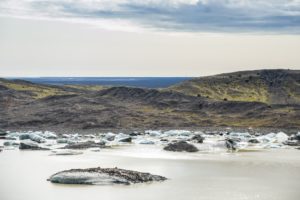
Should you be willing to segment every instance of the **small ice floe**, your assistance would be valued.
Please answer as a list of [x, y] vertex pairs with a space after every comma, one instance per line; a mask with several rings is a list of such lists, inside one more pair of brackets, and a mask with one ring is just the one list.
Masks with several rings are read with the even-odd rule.
[[83, 136], [85, 137], [83, 138], [95, 139], [96, 137], [96, 136], [92, 134], [88, 134]]
[[123, 133], [120, 133], [115, 136], [115, 140], [116, 142], [127, 143], [131, 143], [132, 141], [132, 137], [128, 135]]
[[45, 148], [41, 146], [40, 147], [38, 143], [37, 145], [37, 143], [30, 140], [23, 140], [25, 141], [21, 141], [19, 147], [20, 150], [50, 150], [47, 148]]
[[102, 149], [97, 147], [95, 148], [90, 148], [89, 150], [93, 152], [100, 152], [101, 150]]
[[57, 135], [55, 133], [48, 131], [46, 131], [41, 135], [47, 139], [57, 139]]
[[112, 133], [113, 132], [109, 132], [105, 134], [104, 139], [108, 141], [113, 141], [115, 138], [116, 134]]
[[278, 132], [280, 133], [277, 133], [275, 137], [277, 142], [280, 143], [282, 143], [288, 140], [289, 139], [288, 135], [282, 132]]
[[19, 135], [19, 139], [22, 140], [28, 140], [28, 139], [38, 143], [42, 143], [46, 142], [46, 139], [41, 136], [39, 135], [41, 134], [29, 132], [27, 133], [23, 133]]
[[8, 146], [19, 146], [20, 142], [19, 141], [9, 140], [10, 141], [6, 141], [2, 144], [7, 147]]
[[8, 133], [5, 137], [6, 140], [18, 140], [19, 139], [19, 135], [20, 133], [15, 132], [13, 133]]
[[157, 137], [163, 134], [162, 133], [159, 129], [158, 131], [152, 130], [147, 130], [146, 129], [145, 134], [149, 134], [148, 135], [153, 137]]
[[52, 150], [52, 153], [49, 155], [79, 155], [84, 153], [80, 151], [78, 151], [68, 149], [61, 149], [57, 150]]
[[255, 151], [264, 149], [277, 148], [282, 148], [284, 143], [288, 140], [289, 136], [282, 132], [278, 132], [280, 133], [271, 133], [264, 135], [260, 135], [256, 137], [247, 133], [230, 133], [227, 138], [226, 141], [226, 146], [229, 150], [236, 151]]
[[284, 142], [283, 142], [285, 145], [298, 147], [299, 150], [300, 144], [300, 132], [296, 133], [298, 134], [293, 135], [287, 140]]
[[141, 139], [136, 141], [138, 145], [139, 144], [147, 145], [151, 145], [155, 144], [155, 142], [151, 140], [147, 139]]
[[69, 140], [66, 138], [60, 138], [55, 141], [59, 144], [65, 144], [69, 143]]
[[255, 138], [260, 141], [262, 143], [281, 143], [286, 142], [289, 138], [285, 133], [281, 132], [277, 133], [278, 134], [274, 133], [270, 133], [265, 135], [262, 135]]
[[192, 135], [191, 131], [185, 130], [168, 130], [170, 131], [166, 131], [165, 130], [164, 135], [171, 136], [185, 136], [187, 137]]
[[247, 141], [250, 137], [251, 139], [251, 135], [247, 132], [240, 133], [238, 132], [232, 132], [230, 133], [229, 133], [228, 137], [234, 139], [239, 139], [241, 141]]
[[262, 143], [272, 143], [276, 141], [276, 137], [275, 139], [276, 134], [274, 133], [268, 133], [270, 134], [262, 135], [255, 138], [257, 139]]
[[63, 133], [62, 138], [70, 138], [72, 136], [69, 134], [64, 134]]

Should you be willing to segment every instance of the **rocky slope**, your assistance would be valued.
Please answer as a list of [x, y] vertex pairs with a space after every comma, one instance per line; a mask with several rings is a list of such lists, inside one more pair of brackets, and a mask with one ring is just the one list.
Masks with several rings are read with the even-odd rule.
[[[154, 129], [167, 127], [172, 128], [188, 128], [209, 126], [220, 127], [230, 126], [235, 127], [271, 127], [300, 128], [300, 105], [297, 100], [299, 89], [299, 80], [298, 71], [285, 71], [286, 76], [294, 78], [283, 78], [294, 81], [291, 87], [285, 90], [277, 89], [272, 97], [268, 91], [268, 95], [257, 98], [268, 100], [247, 101], [240, 96], [232, 100], [227, 96], [227, 101], [216, 95], [221, 93], [215, 91], [215, 98], [212, 94], [208, 99], [204, 94], [198, 95], [177, 88], [188, 89], [187, 85], [195, 82], [195, 80], [183, 83], [186, 87], [175, 86], [168, 90], [144, 89], [140, 88], [122, 87], [101, 88], [100, 90], [88, 89], [84, 87], [79, 88], [67, 86], [51, 86], [34, 84], [27, 82], [0, 80], [0, 129], [14, 130], [18, 129], [51, 130], [59, 129], [78, 130], [109, 129]], [[289, 101], [277, 100], [275, 94], [286, 94], [286, 91], [293, 91]], [[223, 78], [219, 75], [210, 79], [223, 81], [228, 79]], [[241, 86], [235, 88], [243, 87], [247, 83], [235, 77], [239, 82]], [[245, 74], [255, 74], [259, 72], [245, 72]], [[259, 75], [251, 80], [258, 79]], [[223, 77], [235, 76], [234, 74]], [[210, 78], [204, 78], [207, 82]], [[235, 75], [239, 77], [240, 72]], [[210, 88], [212, 92], [213, 84]], [[261, 89], [257, 86], [257, 90]]]
[[223, 74], [213, 76], [203, 77], [192, 79], [171, 87], [170, 90], [181, 92], [188, 95], [197, 96], [202, 96], [217, 100], [222, 100], [226, 99], [232, 101], [242, 101], [253, 102], [255, 101], [270, 104], [300, 104], [300, 70], [257, 70], [255, 71], [246, 71]]

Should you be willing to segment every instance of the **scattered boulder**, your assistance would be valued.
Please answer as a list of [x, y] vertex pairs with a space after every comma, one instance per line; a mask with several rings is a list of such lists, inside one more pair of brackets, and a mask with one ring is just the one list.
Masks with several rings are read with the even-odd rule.
[[240, 141], [239, 139], [227, 138], [225, 144], [227, 149], [229, 150], [233, 150], [233, 151], [237, 150], [238, 146], [238, 142], [240, 142]]
[[49, 150], [49, 149], [41, 147], [36, 143], [28, 140], [29, 141], [24, 141], [20, 142], [19, 149], [22, 150]]
[[248, 142], [254, 144], [260, 143], [260, 141], [258, 139], [254, 138], [250, 139], [249, 138]]
[[118, 142], [131, 143], [132, 142], [132, 138], [130, 137], [125, 137], [120, 139], [119, 138]]
[[204, 139], [205, 139], [202, 135], [198, 134], [195, 135], [190, 139], [197, 142], [198, 143], [203, 143]]
[[110, 185], [119, 184], [128, 185], [136, 183], [140, 183], [158, 181], [163, 181], [167, 179], [163, 176], [153, 175], [149, 173], [145, 173], [134, 171], [116, 168], [103, 168], [97, 167], [99, 168], [78, 169], [74, 169], [62, 171], [55, 174], [51, 176], [48, 180], [53, 183], [66, 184], [76, 184], [99, 185]]
[[99, 148], [103, 148], [105, 147], [105, 143], [102, 142], [98, 143], [97, 143], [93, 141], [85, 141], [87, 142], [82, 142], [71, 144], [69, 144], [62, 148], [63, 149], [85, 149], [99, 147]]
[[168, 144], [165, 148], [164, 146], [164, 150], [169, 151], [173, 151], [180, 152], [184, 151], [189, 152], [195, 152], [199, 151], [198, 148], [193, 145], [188, 143], [184, 141], [178, 141], [180, 142], [176, 142]]
[[137, 131], [135, 131], [131, 133], [130, 132], [129, 136], [134, 136], [132, 137], [137, 136], [141, 135], [141, 133]]
[[295, 135], [295, 139], [299, 141], [300, 141], [300, 132], [299, 132]]
[[5, 137], [7, 134], [8, 133], [2, 130], [0, 130], [0, 137], [1, 139], [5, 139]]
[[163, 139], [160, 139], [160, 141], [164, 142], [168, 142], [169, 140], [165, 138], [161, 138]]

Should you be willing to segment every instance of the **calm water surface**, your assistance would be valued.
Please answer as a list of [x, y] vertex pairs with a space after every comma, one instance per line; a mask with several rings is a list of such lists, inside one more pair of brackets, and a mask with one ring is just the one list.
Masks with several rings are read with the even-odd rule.
[[[125, 199], [136, 200], [146, 199], [164, 200], [168, 199], [172, 200], [199, 199], [208, 200], [212, 199], [229, 200], [253, 200], [257, 199], [274, 200], [300, 200], [300, 151], [291, 149], [277, 149], [259, 152], [237, 153], [233, 154], [223, 153], [197, 153], [193, 154], [165, 152], [156, 146], [136, 145], [103, 150], [99, 152], [84, 151], [83, 155], [69, 156], [49, 156], [50, 152], [46, 151], [32, 151], [4, 150], [0, 155], [0, 200], [61, 200], [98, 199], [113, 200]], [[141, 184], [126, 186], [81, 186], [53, 184], [45, 180], [51, 175], [62, 170], [74, 168], [98, 167], [117, 167], [151, 173], [166, 176], [169, 180], [161, 183]]]

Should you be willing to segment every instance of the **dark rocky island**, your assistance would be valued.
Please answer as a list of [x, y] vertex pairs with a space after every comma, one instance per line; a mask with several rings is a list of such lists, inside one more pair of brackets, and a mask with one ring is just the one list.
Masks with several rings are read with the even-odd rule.
[[191, 152], [195, 152], [199, 151], [195, 146], [184, 141], [178, 141], [180, 142], [176, 142], [168, 144], [165, 148], [164, 146], [164, 150], [168, 151], [183, 152], [181, 151]]
[[66, 184], [76, 184], [99, 185], [108, 185], [121, 184], [128, 185], [138, 183], [142, 183], [158, 181], [163, 181], [167, 180], [167, 178], [160, 176], [147, 173], [140, 172], [122, 169], [116, 168], [103, 168], [97, 167], [99, 168], [77, 169], [73, 169], [59, 172], [51, 176], [48, 180], [53, 183]]

